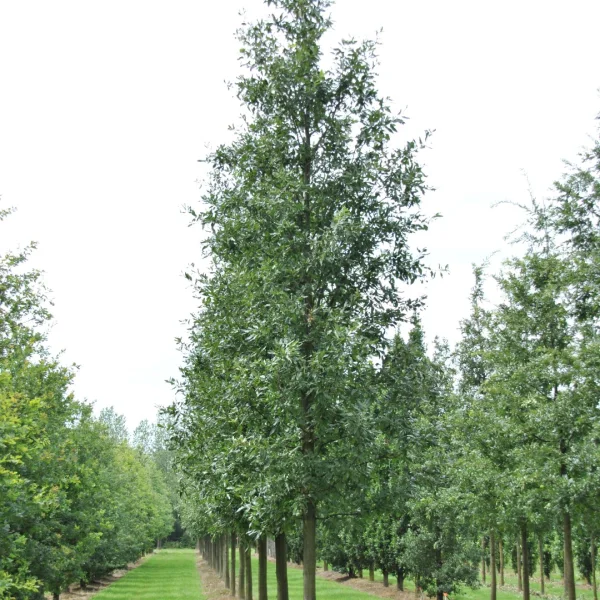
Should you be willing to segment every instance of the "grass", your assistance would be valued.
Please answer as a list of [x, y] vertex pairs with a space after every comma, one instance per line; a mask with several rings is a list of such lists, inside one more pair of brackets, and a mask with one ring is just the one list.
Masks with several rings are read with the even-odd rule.
[[[367, 594], [338, 583], [317, 577], [316, 582], [316, 586], [317, 596], [319, 600], [373, 600], [373, 595]], [[302, 569], [294, 568], [288, 568], [288, 581], [290, 600], [302, 600], [303, 596], [303, 573]], [[277, 598], [276, 575], [274, 562], [269, 561], [267, 564], [267, 574], [268, 594], [269, 600], [274, 600]], [[258, 598], [258, 559], [253, 558], [252, 565], [253, 598]], [[239, 564], [235, 566], [239, 569]]]
[[201, 600], [205, 597], [201, 593], [200, 579], [197, 571], [195, 551], [190, 549], [174, 550], [163, 550], [153, 555], [138, 567], [130, 572], [101, 592], [96, 597], [106, 600]]

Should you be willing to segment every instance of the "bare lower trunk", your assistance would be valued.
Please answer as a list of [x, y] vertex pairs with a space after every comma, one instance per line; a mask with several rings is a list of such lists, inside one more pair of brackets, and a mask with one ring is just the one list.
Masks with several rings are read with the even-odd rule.
[[361, 568], [363, 567], [359, 568], [358, 573], [359, 578], [363, 579], [363, 568]]
[[544, 569], [543, 544], [543, 537], [541, 533], [538, 538], [539, 561], [540, 575], [540, 589], [542, 596], [545, 592]]
[[232, 532], [231, 537], [231, 572], [230, 576], [231, 590], [231, 595], [235, 597], [236, 593], [236, 534]]
[[369, 568], [369, 581], [373, 582], [374, 580], [374, 568], [375, 567], [371, 566]]
[[569, 513], [565, 511], [563, 517], [564, 545], [564, 579], [565, 595], [568, 600], [576, 600], [575, 580], [574, 571], [574, 566], [572, 546], [571, 527], [571, 522]]
[[277, 589], [277, 600], [289, 600], [289, 595], [287, 573], [287, 555], [286, 538], [285, 533], [281, 533], [275, 537], [276, 563]]
[[224, 550], [224, 558], [225, 580], [225, 585], [229, 590], [231, 587], [230, 569], [229, 558], [229, 551], [228, 536], [226, 532], [223, 536]]
[[523, 595], [523, 600], [530, 600], [529, 573], [529, 561], [527, 541], [527, 527], [525, 523], [522, 523], [521, 528], [521, 544], [522, 566]]
[[304, 600], [316, 600], [316, 507], [313, 499], [308, 499], [304, 517], [304, 529], [303, 576]]
[[245, 550], [246, 580], [246, 600], [253, 600], [252, 577], [251, 552], [250, 545]]
[[60, 600], [60, 594], [58, 593], [53, 593], [53, 600]]
[[245, 550], [243, 543], [240, 538], [239, 543], [239, 574], [238, 595], [241, 600], [245, 600], [246, 587], [245, 586], [245, 573], [246, 569]]
[[264, 535], [259, 538], [258, 543], [259, 568], [258, 573], [258, 590], [259, 600], [268, 600], [267, 589], [267, 539]]
[[404, 591], [404, 580], [405, 576], [403, 568], [399, 568], [396, 573], [397, 579], [397, 590], [402, 591]]
[[490, 532], [490, 573], [491, 579], [490, 600], [496, 600], [497, 596], [496, 566], [496, 549], [495, 534], [492, 529]]
[[323, 570], [324, 572], [329, 570], [329, 566], [327, 561], [323, 561]]
[[484, 538], [483, 536], [481, 545], [482, 551], [482, 581], [485, 586], [486, 583], [486, 571], [485, 550], [485, 536]]
[[500, 586], [504, 586], [504, 564], [503, 543], [502, 536], [500, 536], [499, 541], [499, 562], [500, 582]]
[[519, 592], [523, 590], [522, 581], [522, 566], [521, 553], [520, 542], [517, 538], [517, 574], [518, 578], [517, 587]]
[[591, 538], [591, 551], [592, 583], [594, 598], [594, 600], [598, 600], [597, 584], [596, 577], [596, 557], [595, 538], [593, 535]]
[[389, 575], [388, 571], [384, 569], [383, 571], [382, 569], [383, 577], [383, 586], [385, 587], [389, 587]]

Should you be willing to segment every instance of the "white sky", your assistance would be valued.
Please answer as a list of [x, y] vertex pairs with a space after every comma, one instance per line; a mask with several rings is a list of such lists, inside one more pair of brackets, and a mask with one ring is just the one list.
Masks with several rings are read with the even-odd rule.
[[[214, 145], [227, 137], [226, 127], [238, 116], [238, 104], [222, 82], [236, 78], [239, 45], [232, 35], [242, 20], [236, 13], [245, 6], [250, 17], [263, 10], [260, 0], [226, 0], [222, 3], [185, 0], [154, 1], [0, 0], [0, 192], [3, 206], [16, 206], [19, 212], [0, 227], [0, 249], [37, 240], [40, 246], [31, 264], [46, 271], [45, 280], [55, 301], [52, 346], [65, 349], [65, 360], [81, 365], [75, 388], [78, 397], [96, 401], [97, 408], [114, 405], [133, 428], [143, 418], [155, 419], [156, 406], [170, 403], [173, 393], [164, 380], [176, 374], [180, 359], [173, 339], [184, 332], [180, 322], [195, 306], [182, 274], [188, 263], [199, 260], [199, 229], [189, 228], [181, 205], [199, 202], [200, 159], [208, 142]], [[562, 159], [573, 159], [595, 131], [594, 117], [600, 110], [600, 48], [598, 38], [600, 3], [596, 0], [545, 1], [421, 0], [339, 0], [333, 8], [336, 37], [370, 37], [383, 25], [379, 89], [412, 118], [402, 135], [414, 136], [429, 128], [437, 130], [423, 159], [437, 191], [426, 198], [425, 210], [444, 213], [420, 242], [431, 250], [431, 263], [449, 263], [451, 274], [427, 286], [430, 299], [424, 322], [428, 334], [457, 339], [458, 320], [467, 314], [472, 264], [504, 246], [502, 237], [519, 218], [507, 208], [490, 209], [494, 201], [527, 199], [526, 170], [535, 194], [542, 199], [563, 170]]]

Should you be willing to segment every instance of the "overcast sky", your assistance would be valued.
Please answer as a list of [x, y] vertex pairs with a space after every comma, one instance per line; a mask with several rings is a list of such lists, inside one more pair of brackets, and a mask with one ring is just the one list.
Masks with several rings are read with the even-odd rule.
[[[65, 350], [64, 360], [80, 365], [74, 392], [101, 407], [114, 405], [133, 428], [143, 418], [155, 419], [156, 406], [170, 403], [173, 393], [164, 380], [176, 375], [180, 358], [173, 339], [184, 332], [180, 322], [195, 306], [182, 274], [189, 262], [198, 262], [200, 230], [189, 227], [181, 206], [198, 204], [201, 170], [197, 159], [227, 136], [227, 125], [237, 119], [238, 104], [224, 83], [238, 74], [239, 45], [233, 33], [242, 21], [237, 12], [246, 7], [248, 19], [264, 10], [259, 0], [192, 1], [88, 0], [0, 0], [0, 192], [3, 206], [17, 206], [18, 213], [0, 226], [0, 250], [37, 240], [39, 247], [31, 264], [43, 269], [55, 303], [51, 347]], [[494, 201], [527, 199], [526, 171], [534, 194], [543, 199], [563, 170], [562, 159], [573, 159], [595, 131], [595, 117], [600, 110], [600, 49], [598, 44], [599, 0], [548, 1], [341, 0], [331, 8], [336, 27], [331, 37], [371, 37], [383, 26], [379, 88], [411, 119], [400, 139], [435, 129], [430, 148], [422, 157], [436, 191], [426, 196], [425, 211], [444, 215], [419, 242], [430, 249], [430, 263], [449, 264], [451, 274], [428, 285], [429, 307], [423, 319], [430, 338], [437, 334], [456, 342], [458, 322], [467, 314], [472, 265], [498, 249], [507, 254], [503, 236], [519, 218], [507, 208], [490, 209]]]

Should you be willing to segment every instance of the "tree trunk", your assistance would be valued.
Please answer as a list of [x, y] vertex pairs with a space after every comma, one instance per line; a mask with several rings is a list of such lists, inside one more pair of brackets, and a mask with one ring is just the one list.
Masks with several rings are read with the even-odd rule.
[[245, 574], [246, 568], [245, 551], [244, 544], [240, 538], [239, 543], [239, 560], [240, 564], [239, 569], [239, 574], [238, 595], [241, 600], [245, 600], [246, 587], [245, 586]]
[[591, 541], [591, 553], [592, 581], [594, 600], [598, 600], [597, 584], [596, 577], [596, 555], [595, 538], [592, 534]]
[[223, 534], [224, 550], [224, 558], [225, 580], [225, 585], [229, 590], [231, 587], [230, 571], [229, 558], [229, 550], [228, 537], [227, 533]]
[[576, 600], [575, 580], [574, 571], [574, 566], [572, 546], [571, 527], [571, 522], [569, 513], [565, 510], [563, 517], [564, 543], [564, 581], [565, 595], [568, 600]]
[[499, 560], [500, 582], [500, 586], [504, 586], [504, 562], [503, 545], [503, 541], [502, 536], [500, 536], [499, 541]]
[[327, 561], [325, 559], [323, 562], [323, 571], [326, 572], [329, 570], [329, 566]]
[[246, 600], [253, 600], [252, 577], [251, 551], [251, 546], [247, 546], [245, 554], [246, 572]]
[[397, 569], [396, 577], [397, 575], [397, 590], [402, 591], [404, 591], [404, 580], [405, 576], [404, 572], [404, 568], [401, 567]]
[[527, 541], [527, 528], [526, 523], [522, 523], [521, 528], [521, 545], [522, 567], [523, 596], [523, 600], [530, 600], [529, 561]]
[[517, 572], [518, 580], [517, 587], [519, 592], [523, 590], [522, 581], [522, 564], [521, 555], [520, 542], [517, 538]]
[[383, 586], [387, 588], [388, 586], [389, 588], [389, 574], [386, 568], [382, 570], [383, 576]]
[[60, 600], [60, 594], [58, 593], [53, 593], [53, 600]]
[[542, 596], [545, 592], [544, 571], [543, 545], [543, 536], [541, 533], [538, 537], [539, 560], [540, 576], [540, 589]]
[[415, 597], [419, 597], [420, 595], [420, 577], [417, 573], [417, 575], [415, 575]]
[[231, 537], [231, 572], [230, 576], [231, 590], [231, 595], [235, 597], [236, 593], [236, 534], [232, 532]]
[[316, 507], [314, 501], [309, 498], [307, 504], [304, 516], [304, 531], [303, 574], [304, 600], [316, 600]]
[[485, 586], [486, 582], [486, 571], [485, 550], [485, 536], [484, 538], [483, 536], [481, 545], [482, 551], [482, 582]]
[[490, 571], [491, 581], [490, 600], [496, 600], [497, 596], [496, 564], [496, 548], [495, 535], [494, 530], [490, 530]]
[[361, 568], [363, 567], [359, 568], [358, 573], [359, 578], [363, 579], [363, 568]]
[[286, 535], [282, 532], [275, 537], [276, 566], [277, 586], [277, 600], [289, 600], [289, 595], [287, 573], [287, 558]]
[[259, 538], [258, 543], [259, 568], [258, 573], [258, 592], [259, 600], [268, 600], [267, 585], [267, 539], [264, 535]]
[[371, 566], [369, 566], [369, 581], [374, 582], [374, 568], [371, 564]]

